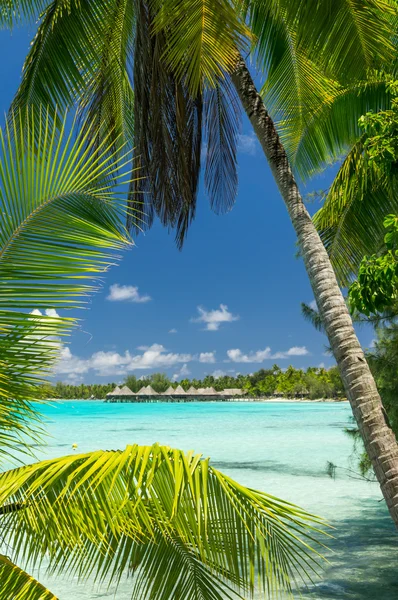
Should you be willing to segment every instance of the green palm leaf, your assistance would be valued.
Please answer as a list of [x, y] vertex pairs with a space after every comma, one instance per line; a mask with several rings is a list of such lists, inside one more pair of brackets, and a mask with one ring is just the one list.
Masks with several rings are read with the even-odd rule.
[[[225, 0], [200, 0], [188, 3], [184, 0], [151, 1], [101, 0], [93, 4], [88, 0], [54, 0], [45, 10], [24, 68], [22, 81], [13, 108], [23, 108], [32, 101], [39, 105], [66, 108], [76, 102], [94, 124], [92, 135], [100, 142], [110, 126], [117, 139], [131, 141], [134, 126], [134, 144], [142, 179], [132, 186], [129, 202], [148, 228], [156, 215], [167, 226], [176, 230], [177, 245], [181, 245], [195, 213], [201, 159], [202, 123], [206, 130], [210, 151], [207, 156], [205, 179], [212, 206], [219, 212], [230, 208], [237, 193], [236, 148], [237, 114], [229, 89], [228, 74], [235, 68], [237, 52], [250, 42], [262, 74], [267, 76], [264, 92], [271, 114], [281, 120], [281, 131], [303, 172], [311, 168], [319, 145], [326, 145], [318, 163], [325, 159], [328, 128], [318, 145], [318, 131], [308, 135], [308, 148], [301, 150], [307, 129], [312, 127], [312, 116], [318, 122], [319, 106], [330, 107], [337, 94], [356, 81], [367, 77], [367, 72], [391, 60], [395, 13], [392, 0], [338, 0], [337, 4], [327, 0], [295, 1], [253, 0], [232, 4]], [[9, 8], [14, 15], [39, 14], [42, 4], [33, 0], [13, 0]], [[7, 11], [2, 15], [5, 25], [10, 19]]]
[[398, 210], [398, 206], [395, 177], [388, 179], [375, 162], [366, 160], [363, 154], [363, 137], [353, 147], [344, 161], [328, 193], [323, 206], [314, 217], [315, 223], [327, 250], [336, 273], [342, 285], [348, 285], [356, 273], [359, 265], [364, 255], [378, 252], [382, 248], [384, 235], [383, 220], [385, 215]]
[[294, 506], [264, 493], [245, 488], [212, 467], [198, 455], [156, 445], [150, 446], [131, 446], [122, 451], [99, 451], [78, 456], [68, 456], [19, 468], [0, 475], [0, 505], [16, 504], [21, 509], [8, 512], [3, 521], [3, 529], [14, 549], [14, 559], [35, 566], [46, 554], [50, 570], [58, 573], [65, 570], [85, 578], [90, 575], [101, 581], [111, 576], [113, 582], [118, 581], [127, 568], [135, 574], [133, 598], [170, 599], [172, 590], [179, 590], [185, 600], [204, 598], [240, 597], [241, 593], [253, 593], [257, 577], [259, 587], [273, 595], [280, 589], [291, 591], [293, 582], [302, 578], [306, 581], [316, 573], [321, 557], [316, 547], [322, 521]]
[[370, 110], [377, 111], [389, 108], [391, 101], [391, 96], [387, 91], [389, 76], [382, 72], [368, 73], [368, 78], [345, 87], [336, 85], [329, 95], [319, 96], [318, 106], [304, 109], [302, 117], [292, 114], [280, 124], [280, 132], [295, 166], [302, 178], [307, 178], [328, 164], [338, 159], [347, 152], [350, 147], [354, 146], [362, 133], [358, 123], [360, 117]]
[[6, 600], [57, 600], [57, 598], [47, 589], [32, 577], [9, 560], [6, 556], [0, 555], [0, 579], [1, 583], [0, 598]]
[[[126, 248], [132, 243], [124, 225], [126, 210], [109, 182], [109, 176], [115, 177], [116, 165], [109, 162], [110, 144], [106, 139], [95, 148], [89, 125], [75, 137], [74, 127], [65, 129], [66, 116], [60, 120], [63, 124], [57, 134], [50, 127], [52, 119], [42, 111], [37, 119], [31, 111], [26, 114], [17, 113], [5, 131], [0, 131], [0, 209], [3, 216], [0, 238], [0, 419], [5, 425], [0, 436], [1, 450], [5, 453], [12, 450], [18, 441], [21, 450], [31, 452], [24, 433], [34, 437], [36, 442], [40, 441], [37, 412], [29, 402], [40, 396], [40, 386], [59, 355], [60, 342], [77, 322], [72, 318], [41, 315], [38, 309], [73, 309], [87, 304], [89, 294], [97, 288], [91, 282], [100, 277], [119, 258], [115, 252]], [[121, 173], [116, 178], [121, 184], [126, 177]]]

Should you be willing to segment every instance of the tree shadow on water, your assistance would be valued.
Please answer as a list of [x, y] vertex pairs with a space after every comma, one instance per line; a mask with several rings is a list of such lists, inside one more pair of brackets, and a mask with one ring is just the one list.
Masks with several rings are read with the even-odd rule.
[[320, 581], [308, 589], [301, 590], [302, 597], [309, 600], [333, 600], [341, 598], [346, 598], [352, 600], [398, 600], [398, 534], [383, 502], [366, 499], [357, 501], [361, 508], [361, 514], [351, 518], [339, 519], [336, 513], [336, 518], [331, 524], [336, 528], [331, 534], [335, 537], [327, 543], [332, 552], [327, 552], [327, 557], [330, 562], [322, 574]]

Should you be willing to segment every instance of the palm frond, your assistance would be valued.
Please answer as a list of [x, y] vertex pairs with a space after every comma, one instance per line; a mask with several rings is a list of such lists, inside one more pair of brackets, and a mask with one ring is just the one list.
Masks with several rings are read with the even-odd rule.
[[152, 5], [156, 12], [153, 24], [153, 31], [155, 35], [160, 33], [164, 34], [164, 44], [160, 56], [178, 81], [183, 81], [191, 95], [195, 97], [202, 92], [205, 86], [214, 87], [225, 73], [230, 73], [235, 67], [239, 51], [245, 51], [250, 33], [243, 20], [240, 19], [237, 12], [232, 4], [226, 0], [153, 0]]
[[27, 21], [35, 23], [49, 3], [45, 0], [8, 0], [0, 3], [0, 26], [3, 28], [7, 27], [9, 28]]
[[151, 6], [143, 0], [137, 0], [135, 43], [134, 78], [135, 110], [134, 143], [137, 165], [140, 169], [140, 178], [135, 180], [131, 186], [129, 200], [135, 214], [141, 213], [144, 227], [150, 227], [156, 214], [163, 224], [176, 230], [177, 244], [181, 247], [189, 225], [195, 215], [200, 166], [200, 156], [202, 132], [202, 95], [192, 96], [183, 82], [177, 80], [173, 74], [166, 68], [162, 56], [165, 41], [163, 32], [151, 35], [153, 26], [154, 16]]
[[301, 312], [303, 317], [309, 322], [313, 325], [316, 330], [322, 333], [326, 333], [325, 332], [324, 326], [320, 315], [318, 310], [313, 308], [305, 303], [301, 303]]
[[[15, 113], [10, 126], [0, 133], [0, 209], [3, 216], [0, 241], [0, 411], [4, 424], [0, 438], [3, 453], [11, 452], [18, 442], [20, 450], [30, 451], [25, 434], [40, 442], [40, 433], [36, 428], [38, 416], [30, 401], [40, 396], [40, 386], [59, 355], [61, 341], [76, 323], [74, 318], [41, 315], [38, 310], [79, 308], [87, 304], [89, 295], [97, 288], [92, 284], [118, 260], [116, 253], [132, 244], [124, 224], [126, 213], [125, 207], [109, 181], [117, 167], [108, 160], [110, 143], [105, 140], [92, 151], [89, 128], [75, 136], [73, 126], [66, 131], [66, 116], [61, 118], [62, 126], [57, 135], [51, 127], [52, 119], [41, 112], [37, 120], [32, 110], [26, 114]], [[116, 179], [121, 183], [131, 178], [121, 173]]]
[[285, 144], [295, 168], [303, 179], [307, 178], [328, 164], [340, 158], [361, 137], [362, 132], [358, 123], [360, 117], [370, 111], [377, 111], [389, 108], [391, 101], [391, 95], [388, 91], [389, 74], [381, 72], [369, 73], [366, 80], [355, 82], [346, 87], [336, 87], [332, 94], [319, 99], [319, 106], [304, 111], [303, 118], [292, 113], [281, 123], [279, 129], [281, 137]]
[[[86, 86], [86, 80], [90, 74], [95, 73], [100, 60], [97, 50], [98, 41], [101, 37], [101, 11], [93, 10], [94, 4], [88, 0], [54, 0], [45, 9], [29, 52], [24, 63], [21, 83], [10, 109], [11, 116], [19, 111], [25, 116], [27, 107], [36, 106], [36, 117], [41, 106], [53, 113], [57, 110], [63, 112], [71, 107], [76, 103]], [[61, 126], [62, 122], [58, 121], [57, 125]]]
[[[57, 573], [66, 570], [81, 577], [93, 575], [100, 581], [110, 576], [116, 582], [127, 569], [136, 574], [134, 598], [148, 597], [154, 600], [169, 600], [171, 588], [180, 590], [185, 600], [200, 598], [220, 598], [223, 590], [237, 598], [241, 592], [252, 594], [256, 583], [271, 594], [280, 589], [291, 590], [295, 580], [315, 576], [321, 560], [319, 537], [323, 530], [323, 521], [290, 504], [268, 495], [242, 486], [209, 465], [208, 461], [191, 452], [187, 454], [156, 444], [152, 446], [131, 446], [122, 451], [102, 451], [59, 458], [19, 468], [0, 475], [0, 505], [16, 504], [22, 508], [4, 514], [2, 528], [14, 549], [13, 559], [37, 566], [46, 554], [50, 570]], [[169, 568], [161, 569], [165, 559]], [[171, 573], [170, 565], [177, 567]]]
[[238, 184], [237, 163], [237, 144], [241, 121], [241, 115], [239, 100], [227, 74], [224, 78], [219, 80], [216, 86], [207, 91], [205, 97], [205, 124], [207, 137], [206, 154], [205, 185], [210, 198], [211, 204], [217, 213], [221, 213], [231, 209], [236, 197]]
[[85, 76], [85, 86], [79, 98], [79, 108], [94, 135], [99, 143], [112, 132], [113, 141], [119, 145], [119, 149], [124, 149], [126, 144], [132, 148], [134, 125], [134, 96], [131, 79], [133, 68], [133, 50], [134, 2], [126, 0], [116, 0], [112, 2], [106, 2], [96, 8], [100, 15], [100, 22], [97, 26], [96, 52], [98, 64], [92, 64], [90, 69]]
[[0, 596], [1, 600], [58, 600], [53, 594], [31, 576], [10, 561], [6, 556], [0, 555], [0, 579], [1, 583]]
[[384, 232], [383, 221], [386, 214], [398, 211], [397, 191], [395, 178], [386, 178], [376, 163], [372, 161], [367, 161], [363, 154], [363, 137], [353, 147], [344, 161], [330, 189], [323, 206], [314, 217], [314, 221], [330, 257], [332, 264], [342, 286], [348, 285], [356, 273], [363, 256], [378, 252], [383, 245]]
[[293, 25], [297, 32], [299, 46], [306, 49], [308, 57], [323, 66], [325, 74], [347, 83], [354, 79], [366, 77], [367, 70], [377, 68], [387, 64], [395, 58], [394, 40], [396, 32], [397, 16], [397, 6], [395, 0], [282, 0], [286, 20]]
[[327, 78], [319, 65], [309, 59], [305, 51], [298, 46], [296, 33], [285, 28], [282, 33], [279, 43], [280, 49], [280, 59], [276, 65], [270, 64], [266, 81], [260, 92], [268, 109], [275, 117], [278, 123], [278, 129], [294, 164], [303, 133], [307, 130], [315, 114], [319, 115], [320, 107], [324, 107], [325, 111], [332, 104], [340, 87], [336, 82]]

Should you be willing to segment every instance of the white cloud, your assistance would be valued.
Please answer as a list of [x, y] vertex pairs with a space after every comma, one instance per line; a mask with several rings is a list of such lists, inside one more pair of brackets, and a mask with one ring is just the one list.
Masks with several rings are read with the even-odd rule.
[[181, 378], [188, 376], [191, 373], [187, 365], [188, 364], [183, 364], [181, 368], [178, 372], [173, 375], [172, 380], [172, 381], [176, 381]]
[[216, 379], [220, 378], [226, 375], [226, 373], [224, 371], [220, 370], [215, 370], [212, 374], [212, 376]]
[[248, 354], [243, 354], [240, 349], [231, 349], [227, 351], [227, 355], [230, 361], [240, 363], [260, 363], [267, 359], [272, 358], [271, 349], [268, 347], [263, 350], [259, 350]]
[[257, 139], [252, 131], [249, 135], [243, 134], [238, 135], [238, 146], [237, 148], [239, 153], [247, 154], [252, 156], [256, 154], [257, 146]]
[[148, 295], [140, 295], [139, 291], [137, 286], [122, 285], [116, 284], [111, 285], [109, 290], [109, 294], [106, 299], [110, 301], [126, 301], [136, 303], [145, 303], [151, 300], [151, 297]]
[[318, 309], [317, 305], [316, 300], [312, 300], [309, 304], [310, 308], [314, 310], [318, 310]]
[[214, 363], [216, 362], [215, 357], [215, 352], [203, 352], [199, 354], [199, 362], [204, 363]]
[[173, 328], [169, 330], [168, 333], [171, 334], [175, 334], [177, 333], [177, 329]]
[[200, 317], [190, 319], [193, 322], [201, 322], [206, 324], [205, 330], [210, 331], [217, 331], [221, 323], [228, 322], [236, 321], [239, 319], [239, 315], [234, 315], [228, 311], [228, 307], [222, 303], [218, 309], [207, 311], [202, 307], [200, 306], [197, 307]]
[[277, 352], [273, 354], [270, 347], [266, 347], [264, 350], [260, 350], [246, 354], [245, 354], [239, 349], [231, 349], [227, 351], [227, 354], [229, 361], [240, 363], [261, 363], [266, 360], [271, 359], [285, 359], [292, 356], [301, 356], [309, 354], [307, 348], [303, 346], [301, 347], [293, 347], [284, 352]]
[[[59, 315], [55, 309], [45, 309], [45, 315], [54, 318], [59, 318]], [[34, 309], [29, 313], [35, 316], [43, 316], [43, 313], [38, 309]]]
[[195, 359], [191, 354], [175, 353], [167, 352], [165, 348], [159, 344], [153, 344], [140, 354], [132, 355], [128, 350], [123, 354], [112, 351], [102, 351], [96, 352], [87, 358], [83, 358], [73, 355], [68, 347], [61, 348], [61, 357], [55, 368], [56, 374], [81, 374], [93, 371], [100, 376], [106, 376], [123, 375], [136, 370], [146, 370], [162, 368], [170, 368], [180, 363], [187, 363]]
[[294, 346], [296, 347], [292, 347], [286, 352], [286, 356], [299, 356], [308, 355], [309, 353], [306, 347], [304, 346], [299, 346], [301, 347]]

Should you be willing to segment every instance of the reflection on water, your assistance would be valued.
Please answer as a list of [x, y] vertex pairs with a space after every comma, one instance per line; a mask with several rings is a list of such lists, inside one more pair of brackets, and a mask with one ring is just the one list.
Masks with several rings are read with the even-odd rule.
[[[150, 444], [156, 441], [187, 450], [194, 449], [212, 458], [212, 464], [242, 483], [286, 499], [326, 518], [336, 528], [330, 541], [329, 564], [318, 581], [308, 589], [301, 589], [304, 600], [398, 600], [398, 537], [381, 497], [378, 485], [350, 478], [344, 470], [338, 470], [336, 480], [330, 479], [326, 473], [326, 462], [330, 461], [341, 467], [356, 467], [350, 461], [352, 449], [351, 440], [343, 433], [343, 428], [350, 425], [350, 407], [346, 404], [283, 403], [279, 404], [252, 403], [248, 405], [236, 403], [149, 404], [143, 405], [72, 401], [45, 408], [51, 437], [46, 456], [59, 456], [70, 451], [73, 443], [78, 443], [78, 451], [121, 448], [131, 443]], [[41, 575], [41, 579], [63, 600], [129, 599], [131, 586], [129, 580], [123, 580], [118, 590], [79, 585], [76, 580], [55, 579]]]

